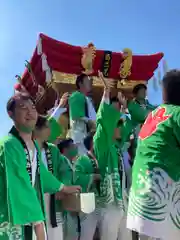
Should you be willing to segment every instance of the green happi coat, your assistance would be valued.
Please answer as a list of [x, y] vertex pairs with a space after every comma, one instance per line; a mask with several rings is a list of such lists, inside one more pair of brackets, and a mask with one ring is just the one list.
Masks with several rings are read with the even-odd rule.
[[99, 198], [100, 190], [99, 188], [100, 186], [98, 182], [94, 182], [94, 174], [98, 174], [99, 172], [98, 164], [96, 159], [94, 159], [94, 156], [91, 156], [90, 153], [87, 155], [81, 156], [77, 159], [75, 167], [75, 177], [74, 177], [76, 186], [77, 185], [80, 185], [83, 193], [92, 192], [94, 192], [97, 199], [98, 196]]
[[[25, 144], [18, 134], [18, 133], [14, 127], [8, 136], [1, 140], [0, 145], [0, 240], [7, 240], [16, 239], [21, 240], [32, 240], [32, 228], [29, 232], [30, 227], [23, 227], [26, 225], [30, 225], [35, 222], [44, 221], [45, 217], [44, 208], [44, 201], [43, 196], [44, 192], [55, 193], [62, 187], [61, 183], [48, 172], [41, 160], [41, 152], [37, 144], [35, 143], [37, 151], [37, 166], [35, 183], [32, 187], [32, 180], [31, 161], [29, 157], [29, 153]], [[26, 234], [28, 228], [28, 237]]]
[[86, 106], [87, 104], [85, 95], [78, 91], [76, 91], [72, 93], [69, 99], [69, 103], [70, 117], [71, 120], [76, 120], [82, 118], [87, 117], [87, 106]]
[[180, 211], [179, 213], [180, 205], [180, 106], [167, 105], [165, 104], [159, 107], [150, 114], [146, 120], [139, 134], [138, 145], [134, 162], [132, 186], [129, 199], [128, 220], [128, 227], [146, 235], [166, 240], [172, 239], [173, 240], [178, 240], [180, 236]]
[[130, 115], [131, 113], [131, 118], [132, 118], [134, 122], [139, 123], [144, 123], [145, 120], [149, 112], [155, 109], [155, 106], [151, 105], [148, 101], [149, 100], [145, 100], [144, 104], [139, 103], [139, 101], [135, 99], [134, 100], [129, 102], [128, 104], [128, 108]]
[[60, 157], [60, 161], [58, 169], [59, 177], [58, 175], [59, 180], [63, 182], [66, 186], [70, 186], [73, 185], [74, 179], [74, 166], [68, 158], [61, 154]]
[[49, 142], [53, 143], [62, 133], [62, 128], [60, 124], [59, 123], [59, 119], [62, 113], [66, 111], [66, 109], [64, 108], [57, 107], [51, 115], [51, 116], [48, 117], [49, 126], [51, 131], [51, 133], [49, 137], [48, 142]]
[[123, 123], [121, 127], [120, 126], [120, 130], [121, 140], [119, 146], [122, 151], [127, 151], [128, 145], [130, 145], [126, 143], [129, 143], [130, 135], [131, 135], [133, 130], [136, 125], [136, 124], [133, 120], [126, 116], [126, 118], [125, 118]]
[[140, 104], [137, 100], [133, 99], [135, 100], [129, 102], [128, 106], [128, 110], [131, 116], [131, 118], [133, 122], [134, 125], [139, 125], [143, 124], [149, 112], [150, 112], [156, 108], [156, 107], [152, 105], [151, 105], [146, 99], [144, 104]]
[[85, 95], [78, 91], [72, 93], [69, 99], [69, 104], [70, 124], [70, 137], [73, 139], [74, 143], [78, 144], [78, 146], [79, 154], [82, 155], [85, 153], [85, 149], [83, 144], [83, 140], [87, 135], [88, 131], [87, 120], [89, 119], [88, 112], [88, 107], [87, 100]]
[[[61, 173], [60, 171], [61, 167], [61, 163], [63, 158], [59, 151], [59, 149], [53, 144], [49, 143], [45, 143], [43, 148], [45, 153], [46, 160], [45, 165], [47, 168], [49, 172], [51, 172], [59, 181], [61, 178]], [[55, 194], [51, 194], [50, 197], [50, 203], [49, 207], [50, 215], [50, 222], [52, 227], [57, 227], [59, 223], [62, 223], [63, 221], [62, 216], [61, 218], [62, 208], [60, 202], [60, 201], [55, 199]]]
[[96, 133], [94, 137], [94, 153], [98, 161], [99, 168], [102, 178], [100, 187], [101, 193], [101, 200], [104, 205], [110, 204], [114, 204], [120, 207], [118, 208], [123, 208], [123, 200], [122, 179], [123, 175], [122, 170], [122, 159], [120, 155], [116, 146], [116, 141], [113, 140], [114, 131], [117, 126], [118, 122], [120, 118], [120, 112], [118, 111], [112, 106], [105, 103], [101, 103], [97, 115], [97, 124]]
[[137, 141], [138, 135], [142, 125], [144, 122], [149, 113], [155, 109], [157, 107], [152, 105], [151, 105], [148, 100], [145, 100], [143, 105], [138, 100], [134, 99], [135, 100], [130, 101], [128, 105], [128, 110], [131, 116], [131, 120], [133, 124], [133, 130], [135, 138], [134, 145], [134, 149], [136, 149], [137, 145]]
[[65, 108], [63, 108], [59, 106], [58, 107], [51, 109], [51, 111], [53, 110], [52, 114], [49, 115], [47, 119], [49, 123], [49, 126], [51, 131], [50, 135], [48, 139], [48, 142], [54, 143], [58, 137], [60, 137], [61, 134], [62, 136], [63, 130], [61, 124], [59, 122], [60, 116], [68, 110]]
[[[75, 182], [74, 177], [75, 167], [76, 163], [72, 163], [68, 158], [63, 155], [61, 155], [58, 171], [59, 180], [60, 180], [67, 186], [75, 185], [74, 184]], [[80, 228], [79, 223], [79, 219], [77, 215], [75, 214], [73, 215], [69, 212], [65, 211], [63, 212], [65, 221], [64, 228], [64, 239], [66, 240], [75, 239], [79, 236]]]
[[48, 120], [51, 131], [51, 133], [49, 137], [48, 142], [53, 142], [61, 135], [62, 131], [62, 129], [60, 125], [57, 121], [57, 120], [51, 117], [48, 119]]

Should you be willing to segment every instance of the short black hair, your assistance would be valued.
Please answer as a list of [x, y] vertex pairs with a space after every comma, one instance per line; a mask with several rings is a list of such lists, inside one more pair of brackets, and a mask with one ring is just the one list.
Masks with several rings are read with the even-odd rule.
[[119, 102], [119, 101], [118, 97], [114, 96], [115, 97], [111, 97], [110, 100], [110, 104], [114, 103]]
[[73, 142], [74, 141], [70, 138], [67, 139], [63, 140], [62, 140], [59, 142], [57, 146], [60, 152], [63, 153], [65, 149], [69, 147]]
[[163, 87], [164, 96], [162, 96], [166, 99], [163, 99], [165, 103], [175, 105], [180, 105], [180, 99], [179, 95], [180, 91], [180, 70], [176, 69], [173, 69], [165, 74], [162, 81]]
[[11, 96], [6, 105], [6, 108], [7, 112], [11, 112], [14, 113], [16, 105], [16, 102], [19, 100], [23, 100], [27, 101], [25, 100], [31, 100], [34, 104], [34, 102], [31, 96], [27, 94], [23, 93], [18, 93], [16, 94], [12, 96]]
[[76, 85], [77, 89], [80, 89], [80, 84], [83, 84], [84, 78], [88, 76], [87, 75], [83, 73], [81, 74], [78, 76], [77, 75], [76, 81]]
[[39, 115], [36, 123], [36, 129], [40, 129], [39, 130], [46, 126], [48, 119], [47, 121], [47, 116]]
[[143, 83], [136, 85], [133, 89], [133, 94], [136, 95], [138, 95], [136, 94], [140, 91], [139, 90], [143, 89], [147, 90], [147, 86], [144, 84]]
[[93, 140], [94, 132], [92, 132], [88, 133], [89, 134], [85, 137], [84, 141], [84, 144], [85, 148], [89, 151], [91, 148]]

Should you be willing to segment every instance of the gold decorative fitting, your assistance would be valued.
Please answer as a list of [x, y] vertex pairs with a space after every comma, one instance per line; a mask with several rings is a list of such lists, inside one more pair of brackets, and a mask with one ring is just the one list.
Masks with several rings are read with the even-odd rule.
[[83, 53], [81, 61], [81, 63], [84, 69], [83, 73], [87, 74], [88, 75], [92, 74], [94, 72], [93, 67], [93, 63], [96, 56], [96, 49], [93, 43], [89, 43], [87, 47], [83, 47], [82, 49]]
[[[52, 73], [55, 85], [56, 84], [69, 84], [69, 88], [71, 89], [71, 85], [75, 85], [76, 80], [77, 76], [76, 74], [72, 74], [61, 72], [56, 71], [52, 71]], [[112, 81], [113, 84], [114, 82], [114, 87], [118, 89], [123, 89], [127, 90], [128, 89], [132, 90], [134, 87], [135, 86], [140, 83], [146, 84], [146, 81], [142, 80], [135, 80], [137, 81], [132, 80], [128, 80], [125, 85], [122, 85], [120, 81], [116, 82], [118, 81], [116, 79], [108, 78], [108, 81]], [[103, 87], [103, 85], [101, 79], [98, 77], [94, 76], [93, 79], [93, 86], [96, 87]]]
[[126, 48], [123, 51], [123, 61], [120, 66], [120, 70], [119, 73], [121, 80], [121, 84], [123, 85], [127, 84], [126, 83], [127, 78], [131, 75], [132, 59], [132, 51], [130, 49]]

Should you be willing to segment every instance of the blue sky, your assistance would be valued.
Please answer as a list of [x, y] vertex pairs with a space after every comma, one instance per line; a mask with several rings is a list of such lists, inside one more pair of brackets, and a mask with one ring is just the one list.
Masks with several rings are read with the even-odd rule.
[[[90, 0], [92, 1], [72, 0], [33, 0], [29, 1], [17, 0], [0, 0], [0, 81], [1, 85], [0, 112], [1, 123], [0, 128], [0, 136], [6, 134], [12, 122], [9, 120], [5, 111], [5, 105], [9, 97], [13, 92], [13, 86], [16, 81], [14, 75], [23, 73], [24, 67], [24, 61], [30, 58], [35, 47], [38, 33], [42, 32], [57, 39], [78, 45], [85, 45], [91, 40], [97, 48], [120, 51], [125, 47], [129, 47], [137, 54], [148, 54], [161, 51], [164, 52], [169, 68], [174, 68], [179, 67], [180, 55], [180, 33], [179, 29], [180, 19], [180, 2], [177, 0], [153, 0], [149, 1], [145, 0]], [[161, 103], [161, 91], [154, 92], [151, 82], [149, 85], [149, 98], [152, 103]]]

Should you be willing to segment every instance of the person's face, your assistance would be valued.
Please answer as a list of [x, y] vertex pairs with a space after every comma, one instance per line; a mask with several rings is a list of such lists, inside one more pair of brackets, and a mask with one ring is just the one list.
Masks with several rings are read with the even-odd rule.
[[145, 99], [147, 95], [147, 93], [146, 89], [142, 88], [138, 91], [137, 95], [137, 99]]
[[83, 87], [85, 91], [87, 94], [92, 92], [92, 80], [89, 76], [85, 76], [87, 77], [84, 77], [83, 82]]
[[39, 136], [43, 141], [47, 141], [51, 133], [50, 128], [48, 122], [48, 120], [45, 125], [39, 130]]
[[37, 118], [38, 116], [36, 108], [33, 102], [29, 99], [23, 100], [25, 99], [21, 99], [17, 100], [14, 113], [11, 116], [16, 126], [17, 125], [20, 129], [18, 130], [24, 129], [25, 132], [29, 132], [33, 130], [37, 121]]
[[120, 109], [120, 104], [117, 100], [116, 103], [114, 100], [114, 103], [113, 101], [111, 105], [116, 109], [119, 111]]
[[72, 143], [68, 146], [69, 147], [65, 149], [63, 154], [70, 160], [72, 161], [75, 160], [78, 154], [78, 150], [76, 145], [73, 143]]

